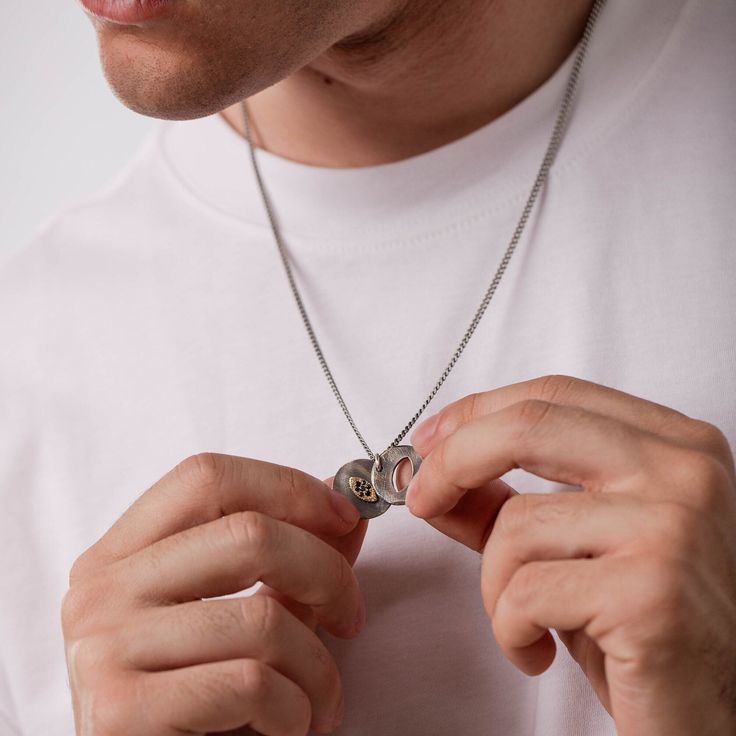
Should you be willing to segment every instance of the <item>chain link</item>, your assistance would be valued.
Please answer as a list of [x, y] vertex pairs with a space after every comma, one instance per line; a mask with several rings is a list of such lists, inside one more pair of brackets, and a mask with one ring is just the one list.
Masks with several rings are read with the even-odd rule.
[[[596, 0], [592, 8], [575, 57], [548, 146], [541, 165], [513, 235], [494, 276], [477, 310], [444, 371], [419, 409], [393, 441], [386, 449], [399, 445], [419, 419], [440, 390], [460, 358], [476, 330], [493, 298], [525, 231], [539, 197], [549, 177], [550, 171], [561, 146], [570, 117], [582, 69], [594, 30], [606, 0]], [[243, 100], [242, 107], [245, 135], [248, 144], [254, 173], [273, 235], [279, 251], [289, 284], [310, 340], [323, 372], [350, 426], [366, 452], [374, 463], [380, 463], [380, 455], [373, 452], [353, 419], [326, 360], [309, 317], [294, 277], [286, 246], [280, 231], [272, 202], [266, 189], [256, 155], [247, 103]]]

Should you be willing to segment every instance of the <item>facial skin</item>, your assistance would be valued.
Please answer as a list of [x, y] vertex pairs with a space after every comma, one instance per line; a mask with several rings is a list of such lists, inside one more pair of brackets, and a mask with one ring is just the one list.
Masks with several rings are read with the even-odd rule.
[[239, 102], [248, 97], [258, 145], [286, 158], [320, 166], [355, 167], [394, 161], [431, 150], [480, 128], [508, 110], [541, 85], [561, 65], [579, 39], [593, 0], [568, 0], [563, 4], [537, 0], [345, 0], [179, 0], [174, 12], [139, 26], [114, 24], [91, 18], [98, 34], [102, 65], [112, 89], [124, 104], [142, 114], [158, 118], [190, 119], [222, 111], [228, 122], [242, 134]]
[[101, 60], [109, 85], [125, 105], [145, 115], [170, 119], [189, 119], [210, 114], [271, 85], [307, 64], [353, 30], [381, 22], [389, 10], [396, 13], [397, 1], [352, 0], [253, 0], [180, 0], [173, 13], [141, 25], [121, 25], [90, 16], [97, 33]]

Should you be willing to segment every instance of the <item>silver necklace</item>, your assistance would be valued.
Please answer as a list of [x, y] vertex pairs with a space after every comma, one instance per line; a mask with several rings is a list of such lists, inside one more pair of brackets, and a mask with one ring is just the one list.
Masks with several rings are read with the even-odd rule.
[[252, 138], [251, 124], [246, 101], [242, 102], [243, 121], [254, 173], [263, 203], [291, 290], [318, 361], [335, 397], [351, 427], [370, 459], [357, 459], [343, 465], [334, 476], [333, 488], [348, 498], [360, 510], [362, 518], [374, 518], [384, 513], [393, 505], [404, 504], [405, 488], [398, 488], [395, 472], [402, 461], [409, 460], [414, 474], [421, 464], [421, 459], [411, 446], [400, 444], [437, 394], [463, 353], [486, 311], [505, 273], [525, 230], [561, 145], [570, 116], [580, 75], [595, 27], [606, 0], [596, 0], [590, 12], [584, 32], [577, 51], [547, 149], [516, 228], [494, 276], [471, 322], [446, 367], [422, 405], [390, 445], [381, 453], [373, 452], [354, 421], [325, 358], [295, 281], [286, 246], [277, 223], [274, 209], [263, 180]]

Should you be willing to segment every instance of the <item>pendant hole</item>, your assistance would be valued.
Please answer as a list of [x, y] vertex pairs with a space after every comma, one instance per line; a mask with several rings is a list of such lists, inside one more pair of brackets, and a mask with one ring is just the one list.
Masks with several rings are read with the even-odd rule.
[[403, 458], [396, 466], [393, 473], [392, 482], [394, 487], [399, 493], [403, 493], [407, 488], [414, 474], [414, 469], [410, 459], [408, 458]]

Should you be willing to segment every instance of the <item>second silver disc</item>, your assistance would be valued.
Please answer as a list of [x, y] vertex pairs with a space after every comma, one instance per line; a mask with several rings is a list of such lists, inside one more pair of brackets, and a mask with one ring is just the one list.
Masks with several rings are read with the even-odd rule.
[[412, 466], [412, 477], [416, 474], [422, 462], [421, 458], [411, 446], [392, 446], [381, 455], [381, 469], [377, 470], [374, 464], [371, 473], [372, 484], [380, 498], [393, 505], [405, 505], [405, 498], [406, 488], [400, 489], [395, 485], [395, 472], [400, 463], [404, 460], [408, 460]]

